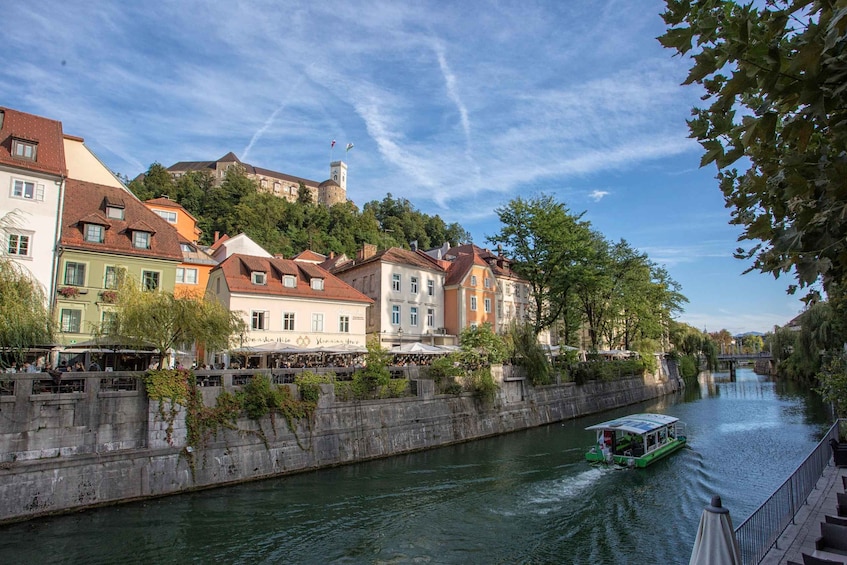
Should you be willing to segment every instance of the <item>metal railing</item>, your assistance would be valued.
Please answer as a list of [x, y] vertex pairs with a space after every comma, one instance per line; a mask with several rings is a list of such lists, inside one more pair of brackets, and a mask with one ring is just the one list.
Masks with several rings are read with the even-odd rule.
[[837, 420], [815, 448], [780, 487], [755, 511], [734, 530], [741, 550], [743, 564], [747, 565], [758, 564], [772, 547], [776, 545], [779, 537], [788, 525], [792, 523], [797, 512], [817, 485], [832, 456], [829, 441], [832, 438], [838, 439], [839, 425], [842, 420]]

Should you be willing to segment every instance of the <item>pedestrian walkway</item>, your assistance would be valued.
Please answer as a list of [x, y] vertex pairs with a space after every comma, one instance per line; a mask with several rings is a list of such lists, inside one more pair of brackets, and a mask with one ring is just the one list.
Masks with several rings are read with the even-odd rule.
[[[810, 555], [815, 554], [815, 541], [821, 534], [820, 523], [824, 521], [826, 515], [837, 515], [837, 508], [836, 493], [844, 490], [842, 477], [847, 475], [847, 468], [837, 467], [831, 462], [825, 469], [815, 488], [810, 494], [806, 503], [799, 510], [795, 516], [793, 523], [788, 526], [779, 538], [775, 546], [768, 552], [760, 563], [764, 565], [781, 565], [786, 564], [790, 561], [803, 564], [803, 553]], [[843, 557], [847, 563], [847, 556]]]

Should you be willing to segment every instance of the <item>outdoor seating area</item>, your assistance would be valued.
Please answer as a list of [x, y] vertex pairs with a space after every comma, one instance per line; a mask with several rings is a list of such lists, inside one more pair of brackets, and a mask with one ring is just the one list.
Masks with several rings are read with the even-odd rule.
[[814, 551], [810, 552], [806, 551], [801, 552], [802, 563], [791, 560], [787, 561], [788, 565], [830, 565], [847, 564], [847, 492], [847, 476], [841, 474], [840, 481], [840, 492], [836, 486], [834, 496], [836, 503], [836, 514], [825, 512], [823, 520], [819, 522], [819, 533], [814, 542]]

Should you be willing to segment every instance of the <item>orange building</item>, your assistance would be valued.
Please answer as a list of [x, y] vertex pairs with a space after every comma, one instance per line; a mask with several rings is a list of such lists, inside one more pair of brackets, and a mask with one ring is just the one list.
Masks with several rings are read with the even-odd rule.
[[444, 315], [445, 327], [450, 334], [459, 335], [464, 328], [475, 327], [488, 323], [494, 332], [498, 331], [495, 307], [497, 296], [497, 283], [491, 267], [474, 249], [470, 253], [460, 253], [449, 265], [444, 288], [444, 298], [445, 302]]
[[182, 206], [166, 197], [161, 197], [143, 202], [146, 207], [164, 219], [176, 229], [179, 235], [179, 241], [183, 256], [183, 261], [177, 268], [174, 290], [174, 296], [184, 296], [190, 294], [201, 297], [205, 294], [211, 270], [217, 265], [216, 261], [201, 248], [197, 243], [202, 232], [197, 226], [197, 220], [186, 210]]

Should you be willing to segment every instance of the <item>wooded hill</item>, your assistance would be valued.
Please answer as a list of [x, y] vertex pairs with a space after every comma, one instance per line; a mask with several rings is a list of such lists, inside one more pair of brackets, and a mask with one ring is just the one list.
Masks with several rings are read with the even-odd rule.
[[393, 246], [408, 248], [411, 241], [416, 241], [421, 249], [439, 248], [445, 241], [455, 245], [472, 242], [471, 235], [457, 223], [447, 224], [438, 215], [430, 216], [419, 211], [406, 199], [395, 199], [389, 192], [383, 200], [367, 202], [361, 211], [351, 201], [328, 207], [313, 203], [307, 188], [301, 184], [297, 201], [293, 202], [259, 190], [258, 184], [237, 167], [231, 168], [218, 186], [208, 172], [190, 172], [175, 180], [162, 164], [154, 163], [147, 172], [129, 183], [130, 190], [142, 201], [165, 196], [181, 205], [198, 220], [198, 227], [203, 231], [200, 244], [212, 244], [215, 232], [232, 236], [243, 232], [271, 253], [290, 257], [308, 248], [322, 254], [343, 253], [352, 258], [363, 243], [375, 244], [381, 249]]

